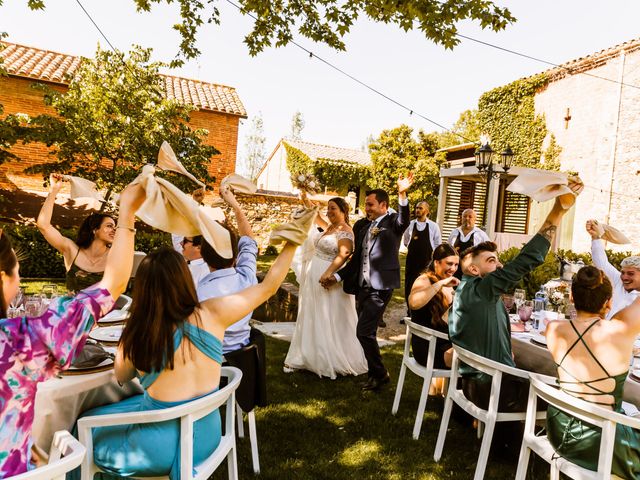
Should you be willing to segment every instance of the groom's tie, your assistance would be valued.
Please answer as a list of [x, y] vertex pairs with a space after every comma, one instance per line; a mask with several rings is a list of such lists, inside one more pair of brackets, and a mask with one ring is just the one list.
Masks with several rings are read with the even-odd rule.
[[371, 236], [371, 230], [377, 223], [376, 221], [372, 221], [369, 225], [363, 241], [362, 263], [360, 285], [362, 286], [366, 285], [370, 286], [370, 272], [369, 251], [372, 237]]

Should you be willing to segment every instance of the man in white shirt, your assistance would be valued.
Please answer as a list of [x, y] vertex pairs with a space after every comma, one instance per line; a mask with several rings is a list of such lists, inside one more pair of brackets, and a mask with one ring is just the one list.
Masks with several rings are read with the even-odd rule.
[[586, 229], [592, 238], [592, 243], [591, 252], [593, 263], [596, 267], [604, 271], [612, 284], [613, 289], [612, 307], [605, 319], [611, 319], [614, 314], [626, 307], [634, 301], [637, 296], [640, 289], [640, 256], [631, 256], [624, 259], [621, 263], [621, 270], [619, 271], [609, 262], [605, 251], [604, 242], [601, 238], [604, 233], [604, 229], [594, 220], [588, 220], [586, 223]]
[[194, 282], [194, 286], [197, 287], [200, 280], [210, 273], [209, 267], [202, 257], [201, 250], [203, 240], [203, 236], [196, 236], [192, 237], [184, 237], [180, 243], [182, 250], [182, 254], [186, 260]]
[[[466, 249], [477, 245], [483, 242], [490, 240], [486, 233], [482, 230], [475, 226], [477, 215], [473, 209], [467, 209], [462, 212], [461, 219], [461, 225], [452, 231], [449, 237], [448, 241], [458, 252], [460, 255]], [[460, 265], [455, 275], [458, 279], [462, 279], [462, 271]]]
[[427, 202], [421, 201], [416, 205], [415, 210], [416, 218], [410, 222], [409, 226], [403, 236], [403, 243], [407, 248], [407, 252], [405, 268], [405, 301], [407, 302], [408, 314], [410, 314], [410, 309], [408, 305], [408, 297], [414, 282], [431, 261], [433, 250], [442, 243], [441, 238], [441, 234], [438, 224], [428, 219], [430, 208]]

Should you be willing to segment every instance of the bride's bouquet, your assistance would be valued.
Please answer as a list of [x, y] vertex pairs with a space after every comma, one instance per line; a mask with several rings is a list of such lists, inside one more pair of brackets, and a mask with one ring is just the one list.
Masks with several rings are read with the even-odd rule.
[[316, 178], [313, 174], [304, 174], [300, 173], [291, 177], [292, 185], [299, 190], [305, 192], [309, 194], [314, 194], [318, 192], [320, 188], [320, 184]]

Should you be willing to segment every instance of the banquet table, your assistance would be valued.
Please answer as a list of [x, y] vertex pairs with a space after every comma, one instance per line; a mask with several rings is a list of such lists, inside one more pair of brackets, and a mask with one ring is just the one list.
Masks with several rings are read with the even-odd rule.
[[[512, 349], [515, 357], [515, 361], [518, 368], [546, 375], [557, 376], [555, 364], [551, 355], [547, 348], [532, 343], [531, 340], [534, 334], [527, 332], [512, 332]], [[640, 408], [640, 382], [634, 380], [630, 377], [627, 377], [624, 388], [623, 400], [632, 404]]]
[[116, 402], [136, 394], [142, 393], [143, 390], [137, 379], [120, 386], [116, 380], [113, 368], [102, 372], [57, 377], [38, 384], [35, 402], [35, 411], [32, 432], [34, 443], [40, 453], [48, 453], [55, 432], [59, 430], [72, 431], [78, 416], [88, 409]]

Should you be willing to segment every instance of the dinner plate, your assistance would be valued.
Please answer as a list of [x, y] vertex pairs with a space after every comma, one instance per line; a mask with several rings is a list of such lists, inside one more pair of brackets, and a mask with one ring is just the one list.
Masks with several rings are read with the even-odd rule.
[[105, 327], [100, 327], [93, 330], [89, 333], [89, 337], [99, 342], [117, 343], [119, 340], [123, 330], [124, 326], [122, 325], [115, 326]]
[[111, 369], [114, 367], [114, 359], [108, 358], [99, 364], [94, 366], [88, 367], [79, 367], [71, 366], [69, 369], [59, 372], [63, 375], [80, 375], [94, 373], [103, 371]]
[[530, 339], [533, 344], [544, 347], [545, 347], [546, 349], [547, 345], [546, 337], [540, 334], [534, 334], [532, 338]]
[[98, 320], [98, 324], [119, 323], [123, 322], [129, 317], [129, 312], [121, 310], [113, 310]]
[[630, 378], [635, 381], [640, 383], [640, 369], [634, 369], [632, 370], [631, 371], [629, 377]]

